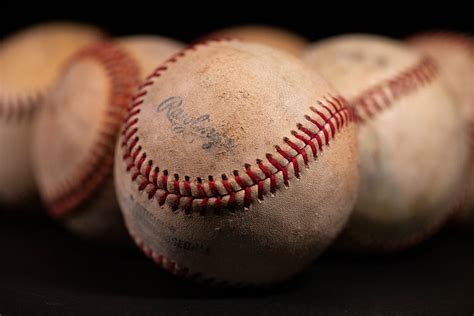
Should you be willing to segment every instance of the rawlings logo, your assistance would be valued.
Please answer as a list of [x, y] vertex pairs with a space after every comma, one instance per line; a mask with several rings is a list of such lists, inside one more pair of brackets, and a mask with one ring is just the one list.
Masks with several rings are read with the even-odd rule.
[[198, 138], [204, 139], [205, 142], [201, 146], [203, 150], [208, 150], [214, 147], [222, 147], [229, 151], [235, 147], [235, 140], [226, 137], [221, 133], [217, 131], [214, 127], [210, 126], [211, 120], [209, 113], [197, 117], [193, 117], [184, 111], [183, 106], [183, 101], [181, 97], [175, 96], [177, 97], [169, 97], [157, 106], [157, 113], [166, 113], [166, 117], [170, 123], [172, 131], [177, 134], [182, 135], [189, 143], [193, 143]]

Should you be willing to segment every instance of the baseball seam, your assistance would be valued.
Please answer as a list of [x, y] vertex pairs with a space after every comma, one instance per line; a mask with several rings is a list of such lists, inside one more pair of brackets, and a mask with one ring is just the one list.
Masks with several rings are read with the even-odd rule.
[[379, 113], [388, 108], [397, 100], [416, 91], [416, 90], [432, 81], [438, 75], [437, 67], [433, 60], [429, 57], [423, 57], [419, 62], [394, 76], [370, 87], [353, 99], [349, 101], [354, 110], [359, 123], [363, 123], [371, 119]]
[[182, 266], [176, 261], [168, 257], [156, 253], [151, 247], [147, 246], [143, 240], [127, 225], [127, 220], [125, 222], [127, 230], [135, 243], [147, 257], [151, 259], [157, 265], [166, 271], [178, 277], [205, 285], [219, 287], [224, 287], [241, 288], [248, 287], [261, 286], [264, 284], [259, 284], [248, 282], [232, 282], [218, 279], [218, 278], [210, 276], [206, 276], [199, 272], [191, 272], [189, 268]]
[[18, 98], [16, 101], [10, 100], [0, 100], [0, 121], [8, 123], [18, 123], [31, 120], [33, 118], [34, 114], [38, 108], [38, 104], [43, 100], [44, 96], [42, 93], [37, 92], [35, 94]]
[[[417, 63], [401, 71], [394, 76], [386, 79], [365, 90], [355, 98], [349, 101], [349, 105], [353, 107], [358, 123], [362, 125], [368, 121], [375, 118], [375, 116], [391, 106], [394, 102], [413, 93], [422, 87], [428, 85], [439, 76], [438, 66], [430, 56], [423, 55]], [[399, 251], [424, 240], [436, 232], [448, 221], [452, 214], [447, 214], [446, 217], [436, 222], [426, 231], [421, 231], [416, 233], [401, 240], [394, 240], [391, 244], [377, 243], [368, 243], [359, 237], [356, 231], [348, 229], [350, 238], [357, 244], [362, 245], [371, 250], [378, 251]]]
[[319, 107], [310, 107], [311, 115], [304, 115], [304, 123], [297, 123], [290, 137], [283, 137], [283, 144], [274, 146], [275, 152], [266, 154], [265, 159], [256, 159], [256, 167], [246, 162], [244, 172], [234, 170], [230, 176], [223, 174], [219, 178], [209, 175], [207, 180], [198, 177], [194, 179], [188, 176], [183, 177], [177, 174], [169, 174], [168, 170], [162, 170], [154, 164], [153, 160], [147, 159], [147, 154], [140, 144], [137, 125], [139, 120], [138, 115], [148, 88], [155, 83], [153, 79], [159, 77], [168, 69], [168, 65], [175, 63], [189, 52], [197, 49], [197, 45], [207, 45], [212, 42], [217, 42], [229, 39], [211, 39], [204, 42], [198, 43], [176, 54], [153, 72], [141, 86], [128, 110], [129, 114], [124, 122], [121, 145], [127, 172], [131, 174], [131, 180], [138, 185], [138, 190], [146, 193], [149, 199], [155, 198], [160, 206], [169, 205], [173, 211], [183, 210], [187, 214], [198, 211], [200, 215], [206, 215], [208, 210], [213, 210], [216, 215], [220, 214], [222, 207], [232, 212], [238, 209], [248, 209], [254, 201], [262, 202], [267, 194], [275, 194], [278, 189], [289, 186], [289, 180], [293, 178], [300, 178], [300, 173], [309, 166], [310, 159], [316, 159], [341, 128], [354, 121], [354, 115], [344, 99], [328, 95], [321, 101], [316, 102]]
[[[137, 123], [141, 105], [147, 92], [146, 88], [153, 84], [153, 78], [160, 77], [170, 63], [176, 63], [178, 59], [184, 57], [188, 51], [196, 50], [198, 45], [207, 45], [211, 42], [216, 42], [230, 39], [224, 38], [219, 39], [215, 38], [199, 42], [176, 54], [153, 72], [141, 86], [128, 110], [129, 114], [124, 121], [121, 146], [124, 152], [123, 159], [127, 166], [126, 170], [131, 174], [131, 180], [138, 185], [139, 191], [148, 193], [148, 198], [152, 199], [157, 196], [158, 203], [163, 207], [166, 202], [171, 203], [172, 209], [176, 211], [180, 205], [184, 192], [186, 201], [183, 210], [188, 213], [193, 210], [193, 206], [199, 209], [199, 214], [204, 215], [208, 206], [213, 206], [215, 214], [219, 214], [219, 207], [226, 202], [227, 206], [235, 207], [238, 201], [245, 208], [254, 200], [261, 202], [266, 189], [275, 190], [283, 184], [287, 187], [290, 176], [298, 177], [303, 165], [307, 166], [311, 153], [316, 160], [317, 155], [336, 133], [344, 126], [355, 120], [354, 114], [343, 99], [330, 96], [325, 98], [325, 103], [319, 103], [323, 109], [311, 108], [313, 117], [306, 115], [304, 120], [312, 125], [297, 124], [297, 131], [292, 131], [293, 141], [288, 138], [284, 138], [285, 146], [276, 148], [276, 154], [267, 156], [267, 160], [257, 160], [257, 170], [249, 164], [245, 164], [246, 173], [242, 174], [235, 170], [232, 177], [221, 175], [222, 181], [215, 181], [211, 176], [206, 184], [198, 177], [193, 181], [188, 177], [184, 176], [184, 181], [177, 175], [170, 176], [166, 170], [160, 172], [158, 167], [153, 167], [153, 161], [146, 159], [146, 153], [139, 143]], [[157, 253], [139, 237], [125, 220], [127, 230], [139, 248], [160, 267], [174, 275], [208, 285], [224, 287], [228, 286], [237, 287], [245, 287], [258, 285], [253, 283], [231, 282], [213, 277], [204, 276], [201, 272], [190, 272], [189, 268], [179, 265], [177, 261]], [[323, 120], [325, 110], [327, 114]], [[282, 162], [283, 158], [287, 163]]]
[[46, 196], [46, 201], [52, 214], [57, 217], [61, 217], [67, 215], [95, 191], [112, 171], [115, 142], [124, 116], [124, 111], [127, 107], [140, 80], [138, 66], [132, 57], [115, 44], [107, 42], [101, 42], [84, 49], [71, 58], [71, 64], [79, 60], [84, 60], [90, 58], [104, 67], [107, 76], [111, 83], [111, 89], [109, 93], [108, 108], [101, 124], [101, 128], [97, 139], [91, 147], [92, 149], [86, 161], [77, 168], [75, 174]]

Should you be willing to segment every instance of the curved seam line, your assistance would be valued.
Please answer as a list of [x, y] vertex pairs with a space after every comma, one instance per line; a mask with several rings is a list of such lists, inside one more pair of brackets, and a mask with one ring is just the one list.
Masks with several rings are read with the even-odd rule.
[[[108, 105], [105, 110], [106, 120], [101, 123], [102, 127], [99, 131], [98, 139], [94, 143], [91, 148], [88, 158], [73, 172], [74, 175], [71, 180], [67, 180], [57, 186], [58, 189], [46, 199], [52, 213], [57, 217], [64, 216], [81, 203], [100, 187], [101, 184], [112, 171], [114, 142], [110, 142], [111, 138], [116, 139], [124, 113], [120, 114], [121, 109], [126, 109], [126, 104], [122, 108], [115, 104], [123, 98], [127, 99], [133, 96], [134, 85], [131, 81], [139, 82], [138, 69], [134, 62], [132, 57], [118, 46], [108, 42], [102, 42], [90, 47], [86, 48], [79, 52], [75, 57], [71, 58], [70, 64], [78, 60], [90, 58], [97, 62], [104, 68], [106, 76], [110, 80], [112, 84], [108, 99]], [[127, 79], [123, 82], [116, 83], [116, 73], [126, 71], [123, 75]], [[117, 59], [123, 60], [118, 65], [111, 62]], [[127, 76], [135, 78], [130, 80]], [[88, 182], [91, 185], [83, 185]], [[128, 93], [125, 88], [129, 88]], [[112, 120], [108, 120], [111, 116]]]
[[[220, 183], [210, 179], [207, 183], [207, 190], [199, 177], [193, 183], [188, 179], [179, 181], [179, 175], [175, 174], [175, 180], [171, 180], [171, 185], [176, 192], [171, 192], [168, 187], [170, 183], [168, 173], [165, 169], [160, 177], [158, 167], [152, 172], [153, 161], [149, 160], [146, 164], [146, 152], [140, 153], [142, 149], [137, 136], [133, 137], [138, 131], [137, 124], [140, 107], [143, 103], [148, 87], [155, 83], [151, 79], [158, 77], [167, 69], [167, 64], [174, 63], [180, 58], [185, 56], [186, 52], [197, 49], [195, 45], [207, 45], [211, 42], [218, 42], [229, 39], [210, 39], [203, 43], [199, 43], [176, 54], [152, 73], [141, 87], [129, 108], [129, 114], [125, 120], [121, 138], [125, 138], [121, 145], [124, 150], [123, 160], [127, 163], [127, 172], [131, 173], [132, 181], [139, 184], [138, 191], [143, 191], [148, 187], [148, 198], [151, 199], [161, 192], [159, 203], [162, 207], [171, 195], [176, 197], [172, 206], [172, 210], [178, 210], [181, 199], [187, 199], [184, 209], [188, 211], [195, 207], [195, 201], [201, 201], [199, 207], [205, 209], [209, 206], [219, 206], [223, 203], [230, 207], [238, 205], [235, 194], [244, 192], [244, 207], [255, 201], [250, 189], [258, 186], [259, 192], [264, 185], [259, 184], [270, 179], [270, 192], [274, 193], [277, 187], [276, 182], [276, 175], [282, 174], [284, 183], [287, 188], [289, 178], [287, 166], [293, 165], [295, 178], [299, 178], [300, 167], [297, 158], [301, 157], [305, 160], [304, 165], [308, 167], [308, 163], [303, 153], [311, 148], [315, 159], [318, 152], [313, 141], [318, 140], [319, 151], [323, 151], [322, 138], [319, 134], [324, 133], [325, 147], [329, 145], [329, 141], [335, 137], [335, 133], [341, 128], [354, 120], [353, 112], [342, 98], [329, 95], [329, 99], [325, 96], [325, 103], [317, 101], [321, 109], [309, 108], [323, 120], [323, 124], [318, 124], [317, 119], [312, 119], [306, 114], [305, 119], [313, 123], [312, 127], [318, 126], [318, 130], [314, 132], [298, 123], [297, 127], [303, 134], [292, 131], [292, 135], [296, 138], [295, 142], [304, 143], [298, 151], [291, 148], [285, 151], [276, 145], [277, 153], [273, 154], [267, 154], [268, 165], [263, 164], [263, 160], [256, 160], [261, 172], [256, 168], [257, 173], [263, 173], [265, 177], [256, 182], [249, 173], [250, 165], [246, 164], [246, 172], [250, 179], [251, 186], [242, 181], [242, 177], [234, 172], [234, 176], [229, 178], [225, 177]], [[235, 189], [230, 180], [231, 179], [239, 185], [241, 189]], [[223, 186], [226, 191], [225, 195], [220, 193], [224, 189], [218, 190], [217, 185]], [[330, 113], [326, 116], [322, 113], [324, 108]], [[192, 192], [192, 185], [198, 194]], [[291, 155], [291, 149], [297, 154]], [[287, 144], [289, 139], [283, 138]], [[255, 172], [250, 170], [255, 177]], [[186, 191], [183, 195], [180, 191]], [[208, 203], [214, 201], [214, 205]], [[332, 105], [333, 111], [329, 110]], [[332, 122], [333, 118], [336, 122]], [[227, 196], [228, 200], [224, 200]]]

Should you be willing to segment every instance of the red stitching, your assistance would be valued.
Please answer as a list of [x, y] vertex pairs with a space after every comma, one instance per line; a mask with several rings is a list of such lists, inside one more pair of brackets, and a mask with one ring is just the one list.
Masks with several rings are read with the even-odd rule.
[[[362, 124], [393, 104], [393, 102], [404, 96], [412, 93], [433, 81], [438, 76], [438, 70], [436, 65], [432, 58], [425, 56], [416, 64], [401, 72], [393, 78], [386, 80], [375, 86], [368, 89], [362, 93], [356, 98], [350, 102], [354, 109], [358, 122]], [[376, 251], [399, 251], [419, 243], [435, 233], [452, 216], [448, 213], [445, 218], [432, 225], [428, 231], [421, 231], [416, 233], [401, 240], [397, 240], [390, 243], [377, 243], [372, 240], [368, 242], [355, 231], [348, 229], [346, 234], [350, 236], [351, 241], [369, 250]]]
[[[293, 136], [299, 140], [303, 141], [307, 147], [308, 146], [309, 146], [313, 155], [313, 158], [316, 158], [317, 156], [317, 150], [316, 146], [311, 140], [307, 139], [301, 135], [300, 136], [297, 132], [293, 132]], [[318, 142], [319, 144], [319, 141]]]
[[274, 166], [277, 170], [283, 174], [283, 179], [285, 186], [288, 186], [289, 184], [289, 179], [288, 172], [286, 168], [286, 166], [284, 166], [277, 161], [271, 154], [267, 154], [266, 157], [270, 164]]
[[[34, 116], [38, 108], [47, 93], [48, 88], [41, 91], [36, 91], [26, 96], [19, 96], [14, 100], [10, 99], [6, 99], [5, 96], [0, 96], [0, 122], [5, 123], [18, 123], [22, 122], [26, 120], [31, 120]], [[101, 38], [105, 36], [105, 34], [101, 34]], [[68, 59], [70, 59], [74, 57], [69, 56]]]
[[393, 78], [385, 80], [379, 84], [368, 89], [363, 92], [354, 99], [350, 101], [359, 122], [362, 123], [373, 117], [384, 109], [392, 105], [394, 101], [406, 95], [410, 94], [422, 86], [432, 81], [437, 75], [437, 68], [433, 60], [429, 57], [423, 57], [418, 63], [402, 72]]
[[[209, 176], [209, 180], [205, 182], [200, 178], [191, 181], [189, 177], [179, 180], [179, 184], [170, 183], [164, 170], [162, 175], [156, 175], [154, 181], [149, 181], [147, 173], [142, 170], [143, 160], [137, 160], [138, 154], [142, 150], [138, 136], [132, 137], [137, 134], [138, 113], [148, 89], [152, 84], [143, 84], [128, 109], [128, 114], [122, 132], [122, 140], [123, 158], [127, 166], [127, 172], [131, 171], [131, 179], [138, 182], [140, 188], [150, 186], [149, 198], [157, 197], [159, 206], [165, 205], [168, 196], [172, 196], [169, 200], [170, 205], [173, 210], [183, 209], [187, 213], [191, 213], [195, 209], [204, 216], [209, 208], [213, 208], [216, 214], [220, 213], [220, 208], [224, 203], [231, 212], [238, 208], [247, 208], [256, 200], [263, 201], [267, 186], [270, 193], [274, 194], [278, 188], [278, 181], [283, 181], [284, 186], [289, 186], [289, 181], [293, 176], [299, 178], [303, 167], [308, 165], [309, 161], [307, 150], [311, 150], [314, 159], [318, 156], [318, 151], [323, 151], [323, 141], [320, 134], [324, 135], [324, 142], [326, 146], [341, 128], [354, 121], [354, 116], [346, 101], [340, 97], [328, 95], [316, 103], [320, 108], [310, 107], [310, 111], [317, 116], [305, 115], [306, 124], [297, 123], [296, 127], [305, 134], [303, 135], [291, 130], [292, 141], [289, 137], [284, 137], [282, 145], [275, 146], [275, 154], [268, 153], [265, 160], [257, 159], [257, 168], [245, 163], [245, 172], [233, 171], [230, 179], [223, 173], [220, 182], [216, 182], [213, 176]], [[188, 52], [196, 49], [196, 45], [208, 45], [210, 41], [203, 43], [199, 43], [172, 57], [148, 76], [148, 80], [161, 76], [168, 68], [168, 64], [175, 63]], [[184, 206], [179, 201], [185, 198], [187, 200]], [[300, 164], [299, 157], [303, 160], [304, 164]], [[253, 190], [257, 192], [254, 200]]]
[[153, 164], [151, 160], [149, 160], [147, 166], [145, 170], [145, 175], [146, 179], [149, 179], [152, 167], [152, 163]]
[[161, 187], [165, 189], [167, 191], [168, 172], [167, 170], [163, 170], [163, 174], [161, 180]]
[[31, 120], [33, 117], [39, 105], [44, 98], [44, 94], [38, 92], [33, 95], [24, 97], [19, 97], [16, 101], [10, 100], [0, 100], [0, 122], [5, 123], [19, 123], [25, 120]]
[[259, 286], [259, 287], [267, 285], [265, 284], [258, 284], [249, 282], [245, 283], [241, 282], [232, 282], [225, 280], [220, 280], [215, 277], [205, 276], [199, 272], [191, 272], [189, 268], [181, 265], [175, 260], [157, 253], [150, 247], [145, 244], [130, 227], [126, 222], [127, 230], [135, 243], [143, 252], [148, 257], [157, 265], [166, 271], [180, 278], [192, 281], [200, 284], [217, 287], [247, 288]]
[[291, 141], [286, 137], [284, 139], [285, 143], [286, 143], [294, 150], [300, 155], [301, 155], [306, 166], [307, 164], [308, 166], [308, 158], [307, 154], [305, 150], [300, 148], [294, 143]]
[[197, 188], [198, 194], [199, 197], [201, 198], [205, 198], [206, 196], [206, 194], [203, 186], [201, 182], [201, 179], [198, 178]]
[[234, 170], [234, 178], [241, 188], [244, 189], [248, 186], [247, 185], [240, 176], [237, 170]]
[[233, 191], [233, 189], [229, 182], [227, 178], [227, 176], [223, 175], [222, 178], [222, 183], [228, 194], [231, 194]]
[[257, 182], [261, 181], [259, 177], [251, 170], [251, 166], [252, 165], [248, 164], [243, 165], [245, 166], [246, 173], [250, 178], [253, 182], [253, 183], [257, 183]]
[[270, 178], [270, 191], [273, 195], [275, 193], [277, 188], [276, 185], [276, 179], [275, 174], [270, 171], [264, 164], [263, 161], [262, 161], [258, 159], [257, 162], [259, 169], [264, 173], [267, 178]]
[[[185, 177], [184, 186], [184, 188], [185, 194], [190, 196], [192, 194], [191, 192], [191, 188], [190, 184], [189, 177]], [[216, 190], [217, 192], [217, 189]]]
[[[298, 163], [297, 158], [293, 157], [286, 151], [282, 149], [277, 145], [275, 147], [278, 153], [282, 156], [289, 162], [293, 165], [293, 167], [296, 179], [297, 178], [299, 178], [299, 167]], [[287, 174], [285, 177], [285, 173], [284, 171], [285, 180], [287, 180]], [[287, 184], [287, 181], [285, 181], [285, 184]]]
[[[214, 180], [212, 176], [210, 176], [209, 179], [209, 187], [212, 193], [212, 194], [217, 195], [219, 195], [219, 192], [216, 185]], [[187, 184], [189, 188], [190, 186], [188, 180], [186, 183]]]
[[137, 245], [142, 251], [158, 265], [165, 270], [171, 273], [184, 278], [188, 278], [197, 277], [197, 273], [195, 276], [189, 274], [189, 270], [186, 268], [180, 268], [177, 262], [167, 258], [162, 255], [156, 254], [153, 249], [149, 247], [128, 227], [127, 227], [130, 234]]
[[[92, 58], [101, 64], [105, 69], [112, 84], [109, 99], [109, 107], [107, 117], [107, 122], [103, 124], [103, 129], [100, 133], [100, 138], [95, 144], [87, 162], [82, 166], [77, 168], [77, 173], [71, 182], [64, 183], [50, 196], [45, 198], [52, 214], [57, 217], [65, 216], [92, 194], [112, 172], [114, 143], [122, 121], [125, 116], [123, 112], [127, 107], [133, 95], [135, 86], [139, 84], [139, 69], [133, 58], [120, 48], [110, 42], [101, 42], [82, 50], [70, 59], [70, 63], [80, 60]], [[131, 139], [137, 131], [132, 131], [127, 135], [127, 139]], [[142, 164], [145, 160], [138, 162]], [[138, 174], [133, 176], [138, 177]]]
[[[302, 131], [312, 139], [314, 138], [317, 140], [320, 152], [322, 149], [323, 143], [321, 138], [317, 133], [313, 133], [308, 129], [301, 124], [297, 124], [298, 129]], [[303, 117], [308, 120], [310, 122], [314, 124], [321, 130], [322, 130], [326, 140], [330, 139], [329, 138], [329, 135], [326, 129], [319, 123], [315, 120], [311, 118], [307, 115]]]

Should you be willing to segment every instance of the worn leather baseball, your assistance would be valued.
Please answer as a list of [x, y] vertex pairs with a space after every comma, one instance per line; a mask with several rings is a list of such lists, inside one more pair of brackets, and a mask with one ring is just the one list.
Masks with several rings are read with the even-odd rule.
[[458, 101], [455, 103], [461, 107], [464, 119], [468, 120], [470, 127], [470, 164], [469, 177], [461, 194], [459, 207], [460, 215], [459, 220], [464, 223], [474, 224], [474, 89], [474, 38], [463, 34], [444, 32], [434, 32], [417, 34], [408, 39], [408, 43], [414, 47], [431, 56], [438, 64], [440, 68], [440, 76], [445, 80], [456, 97]]
[[115, 160], [115, 179], [119, 202], [129, 231], [143, 251], [158, 264], [173, 273], [208, 283], [237, 285], [270, 283], [286, 279], [301, 270], [331, 242], [343, 227], [354, 203], [358, 180], [356, 140], [353, 114], [342, 99], [316, 74], [310, 71], [296, 58], [263, 45], [222, 40], [199, 43], [176, 55], [152, 74], [129, 108], [129, 113], [117, 145]]
[[34, 183], [30, 151], [31, 141], [31, 125], [36, 112], [44, 96], [59, 73], [62, 64], [78, 49], [98, 39], [102, 34], [95, 28], [78, 24], [62, 23], [52, 23], [33, 27], [14, 34], [0, 43], [0, 159], [0, 203], [13, 207], [24, 206], [32, 202], [37, 193]]
[[348, 100], [355, 111], [359, 124], [360, 168], [361, 184], [355, 210], [340, 243], [359, 250], [389, 251], [402, 249], [419, 242], [433, 233], [448, 218], [462, 184], [467, 165], [468, 145], [467, 125], [463, 123], [459, 109], [441, 81], [433, 61], [412, 50], [400, 42], [382, 37], [367, 35], [345, 35], [315, 43], [303, 54], [303, 60], [313, 69], [321, 72]]
[[35, 172], [41, 195], [52, 216], [63, 221], [70, 230], [81, 236], [111, 243], [120, 243], [127, 237], [115, 197], [112, 178], [113, 153], [116, 137], [127, 107], [140, 82], [154, 67], [180, 49], [182, 45], [169, 39], [147, 36], [139, 36], [116, 40], [112, 42], [101, 42], [90, 46], [79, 52], [64, 69], [51, 92], [46, 98], [44, 110], [40, 112], [36, 123], [33, 149]]
[[270, 46], [271, 47], [282, 50], [295, 56], [299, 56], [308, 44], [307, 40], [299, 35], [277, 27], [264, 25], [243, 25], [241, 26], [229, 27], [212, 33], [209, 37], [217, 37], [221, 36], [235, 38], [245, 42], [258, 43]]

